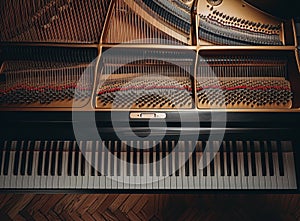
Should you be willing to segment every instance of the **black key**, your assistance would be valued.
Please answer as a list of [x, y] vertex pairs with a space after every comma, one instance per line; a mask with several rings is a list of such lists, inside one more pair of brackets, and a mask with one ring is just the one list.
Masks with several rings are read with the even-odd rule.
[[167, 152], [166, 148], [167, 150], [166, 145], [167, 145], [166, 142], [168, 141], [162, 141], [162, 166], [161, 164], [162, 168], [162, 175], [165, 176], [166, 176], [166, 159], [167, 161], [166, 156], [166, 150]]
[[256, 163], [255, 150], [253, 141], [250, 141], [250, 145], [251, 157], [251, 162], [252, 176], [256, 176]]
[[260, 145], [261, 159], [262, 175], [265, 176], [266, 176], [266, 166], [265, 151], [265, 143], [261, 142], [260, 141]]
[[0, 174], [1, 176], [2, 166], [2, 162], [3, 160], [2, 161], [3, 155], [3, 151], [5, 147], [4, 147], [6, 144], [6, 140], [4, 143], [3, 140], [0, 144]]
[[72, 166], [73, 150], [73, 144], [74, 143], [70, 142], [67, 144], [69, 145], [68, 152], [68, 161], [67, 172], [68, 176], [72, 176]]
[[43, 165], [43, 157], [44, 149], [46, 144], [43, 140], [40, 144], [39, 150], [38, 163], [38, 176], [41, 176], [42, 175]]
[[211, 158], [210, 167], [210, 176], [214, 176], [215, 174], [215, 170], [214, 161], [215, 159], [214, 158], [214, 154], [211, 150], [210, 153], [210, 160]]
[[153, 145], [150, 149], [149, 159], [150, 167], [150, 174], [149, 172], [150, 176], [153, 176]]
[[206, 141], [202, 141], [202, 146], [203, 160], [203, 176], [207, 176], [208, 172], [207, 174], [207, 153], [204, 153], [206, 148]]
[[172, 142], [170, 143], [169, 141], [168, 143], [168, 152], [169, 156], [168, 154], [169, 158], [169, 174], [167, 175], [172, 176], [173, 174], [173, 167], [172, 160], [173, 162], [172, 150]]
[[185, 176], [189, 176], [190, 175], [189, 172], [189, 147], [187, 146], [185, 146]]
[[102, 176], [102, 164], [101, 166], [102, 162], [103, 146], [102, 142], [98, 142], [98, 151], [97, 149], [98, 153], [98, 170], [97, 174], [98, 176]]
[[279, 172], [280, 176], [284, 176], [284, 171], [283, 158], [282, 151], [281, 142], [279, 141], [277, 141], [277, 146], [278, 156]]
[[139, 163], [140, 167], [140, 176], [144, 176], [144, 166], [145, 168], [144, 161], [144, 154], [143, 156], [144, 152], [143, 148], [140, 148], [140, 159]]
[[26, 171], [26, 165], [27, 155], [28, 145], [29, 141], [26, 142], [25, 141], [23, 146], [22, 153], [21, 165], [21, 169], [20, 171], [22, 176], [24, 176]]
[[35, 144], [35, 142], [31, 141], [29, 145], [30, 145], [29, 148], [29, 153], [28, 162], [27, 171], [27, 175], [31, 176], [32, 175], [33, 163], [33, 159]]
[[221, 176], [225, 176], [225, 172], [224, 161], [224, 149], [223, 142], [221, 142], [220, 151], [220, 164]]
[[5, 150], [5, 157], [4, 162], [3, 173], [4, 175], [8, 175], [9, 164], [10, 158], [10, 154], [12, 147], [12, 142], [7, 142]]
[[238, 167], [237, 152], [236, 143], [234, 140], [232, 143], [233, 158], [233, 162], [234, 176], [238, 176]]
[[52, 141], [51, 144], [52, 153], [51, 160], [51, 167], [50, 172], [51, 176], [55, 176], [56, 159], [57, 147], [57, 141]]
[[110, 175], [113, 176], [114, 176], [114, 158], [116, 146], [115, 148], [115, 142], [112, 142], [111, 145], [111, 153], [110, 158], [111, 156], [110, 165]]
[[243, 151], [244, 167], [244, 172], [245, 176], [249, 176], [249, 171], [248, 156], [247, 143], [243, 141]]
[[80, 150], [79, 149], [78, 144], [75, 140], [75, 152], [74, 167], [74, 176], [78, 176], [79, 170], [79, 154]]
[[137, 165], [138, 167], [137, 162], [137, 150], [136, 146], [133, 145], [133, 176], [137, 176]]
[[192, 166], [193, 176], [197, 176], [197, 165], [196, 154], [196, 150], [193, 150], [192, 155]]
[[267, 148], [268, 154], [269, 170], [270, 176], [274, 176], [274, 171], [273, 156], [272, 146], [270, 142], [271, 141], [267, 141]]
[[226, 168], [227, 166], [226, 170], [227, 168], [227, 176], [231, 176], [231, 153], [230, 146], [228, 142], [225, 142], [226, 156], [226, 165], [227, 163]]
[[121, 156], [121, 145], [120, 141], [117, 141], [117, 159], [118, 157], [117, 166], [117, 176], [120, 176], [121, 174], [121, 162], [120, 164]]
[[48, 176], [49, 171], [50, 157], [50, 152], [51, 148], [50, 143], [49, 141], [46, 141], [46, 153], [45, 157], [44, 170], [44, 175], [47, 176]]
[[156, 176], [160, 176], [160, 147], [161, 143], [158, 143], [156, 146], [156, 162], [155, 160], [156, 168]]
[[62, 175], [62, 171], [63, 155], [64, 144], [61, 140], [59, 143], [59, 148], [58, 161], [58, 165], [57, 172], [58, 176], [61, 176]]
[[175, 176], [179, 176], [179, 168], [180, 170], [179, 165], [179, 148], [178, 146], [175, 150], [175, 145], [174, 143], [173, 149], [175, 152], [175, 167], [176, 171], [175, 172]]
[[81, 155], [81, 160], [80, 173], [81, 171], [80, 175], [82, 176], [85, 176], [85, 162], [86, 158], [85, 160], [86, 147], [86, 143], [87, 142], [83, 141], [81, 143], [81, 152], [80, 157]]
[[197, 176], [197, 162], [196, 153], [197, 149], [196, 151], [196, 146], [197, 144], [193, 142], [192, 144], [193, 146], [192, 145], [193, 150], [192, 157], [192, 166], [193, 176]]
[[95, 169], [96, 163], [95, 159], [96, 153], [96, 142], [92, 142], [92, 154], [91, 158], [92, 156], [91, 162], [92, 160], [91, 171], [91, 176], [95, 176]]
[[126, 165], [126, 175], [129, 176], [130, 176], [130, 165], [131, 163], [130, 158], [131, 152], [131, 148], [128, 144], [126, 148], [127, 153], [126, 160], [127, 164]]
[[16, 146], [16, 150], [14, 160], [14, 164], [13, 173], [14, 175], [18, 175], [19, 169], [20, 153], [21, 147], [21, 143], [23, 142], [18, 141], [20, 142], [17, 142]]

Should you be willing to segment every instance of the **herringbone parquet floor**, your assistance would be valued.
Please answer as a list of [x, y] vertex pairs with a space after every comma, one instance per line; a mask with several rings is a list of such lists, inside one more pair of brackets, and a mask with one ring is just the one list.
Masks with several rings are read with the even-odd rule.
[[300, 220], [300, 196], [294, 195], [219, 195], [215, 194], [205, 195], [159, 195], [111, 194], [92, 195], [66, 194], [68, 195], [58, 194], [39, 195], [31, 194], [2, 194], [0, 197], [0, 221], [11, 220], [52, 220], [85, 220], [89, 221], [100, 220], [160, 220], [199, 220], [203, 221], [222, 220], [241, 220], [245, 221], [250, 220], [269, 220], [274, 221], [285, 220], [289, 221], [294, 220]]

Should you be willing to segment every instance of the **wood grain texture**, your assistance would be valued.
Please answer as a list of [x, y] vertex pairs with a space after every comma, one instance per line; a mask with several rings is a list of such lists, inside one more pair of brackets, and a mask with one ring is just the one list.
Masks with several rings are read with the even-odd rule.
[[95, 194], [91, 195], [87, 194], [82, 195], [78, 194], [48, 194], [44, 195], [30, 194], [2, 194], [0, 197], [0, 221], [11, 220], [84, 220], [90, 221], [99, 220], [149, 220], [153, 221], [164, 220], [199, 220], [203, 221], [226, 220], [241, 220], [248, 221], [253, 220], [292, 221], [300, 220], [300, 195], [251, 195], [225, 194], [195, 195], [167, 194], [163, 195], [147, 194]]

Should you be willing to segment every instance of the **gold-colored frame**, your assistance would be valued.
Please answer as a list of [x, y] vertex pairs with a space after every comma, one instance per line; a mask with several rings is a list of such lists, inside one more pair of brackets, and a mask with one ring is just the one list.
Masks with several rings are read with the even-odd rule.
[[[59, 47], [82, 48], [94, 48], [98, 50], [98, 58], [97, 58], [94, 76], [94, 84], [92, 96], [89, 102], [83, 107], [74, 108], [74, 111], [88, 111], [105, 112], [109, 111], [152, 112], [170, 112], [175, 110], [169, 109], [160, 110], [146, 109], [117, 109], [119, 110], [111, 109], [112, 110], [104, 109], [96, 109], [95, 100], [97, 85], [97, 71], [103, 48], [115, 47], [126, 48], [138, 48], [161, 49], [186, 50], [191, 50], [195, 52], [195, 61], [198, 62], [198, 55], [202, 52], [217, 51], [221, 52], [236, 51], [242, 51], [246, 53], [256, 51], [267, 51], [290, 52], [295, 54], [295, 62], [292, 66], [297, 66], [298, 70], [294, 75], [299, 75], [300, 63], [298, 56], [296, 32], [294, 21], [292, 20], [286, 21], [293, 29], [287, 34], [293, 38], [293, 44], [291, 44], [280, 46], [225, 46], [201, 45], [198, 40], [197, 15], [198, 11], [197, 8], [200, 1], [195, 0], [193, 4], [191, 13], [192, 21], [192, 37], [191, 46], [177, 45], [150, 45], [132, 44], [128, 45], [124, 44], [120, 45], [116, 44], [104, 44], [102, 39], [107, 29], [108, 22], [110, 17], [114, 1], [111, 1], [105, 21], [104, 27], [98, 44], [80, 44], [40, 43], [0, 43], [0, 47], [8, 45], [19, 46], [30, 46], [37, 47], [41, 46], [46, 47]], [[238, 112], [300, 112], [300, 105], [291, 109], [198, 109], [196, 104], [195, 107], [190, 109], [182, 110], [187, 112], [192, 111], [205, 112], [210, 111], [215, 112], [215, 111]], [[2, 107], [0, 111], [71, 111], [72, 107], [51, 108], [45, 107]], [[195, 65], [194, 76], [196, 82], [196, 71], [197, 63]], [[192, 101], [196, 101], [195, 93]], [[283, 28], [284, 32], [288, 31]], [[296, 72], [295, 71], [295, 67], [291, 68]], [[194, 90], [196, 90], [195, 86]]]

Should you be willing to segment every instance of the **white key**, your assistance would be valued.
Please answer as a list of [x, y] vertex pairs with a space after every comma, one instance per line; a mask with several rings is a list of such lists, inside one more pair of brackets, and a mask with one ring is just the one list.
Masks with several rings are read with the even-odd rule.
[[113, 143], [114, 147], [114, 154], [112, 159], [111, 159], [113, 162], [113, 176], [111, 178], [112, 180], [111, 181], [112, 189], [116, 189], [118, 188], [118, 184], [117, 169], [117, 160], [118, 162], [117, 157], [117, 141], [116, 141]]
[[[63, 154], [63, 159], [64, 159], [63, 163], [63, 167], [62, 174], [64, 177], [64, 179], [63, 179], [65, 183], [68, 187], [69, 189], [71, 186], [71, 176], [68, 176], [68, 169], [69, 153], [69, 147], [70, 143], [71, 142], [67, 141], [66, 140]], [[61, 185], [63, 185], [62, 183]]]
[[200, 176], [201, 170], [199, 170], [199, 161], [200, 159], [199, 154], [200, 156], [198, 149], [195, 149], [196, 153], [196, 176], [194, 178], [194, 185], [195, 189], [200, 189]]
[[[33, 173], [35, 174], [34, 185], [35, 188], [40, 188], [41, 186], [41, 176], [38, 175], [38, 165], [39, 151], [36, 151], [34, 155], [34, 160], [36, 167], [33, 168]], [[37, 145], [37, 149], [35, 150], [39, 150], [40, 145], [41, 145], [40, 141], [38, 141]]]
[[260, 151], [258, 154], [259, 158], [258, 156], [258, 166], [257, 170], [259, 171], [260, 177], [260, 189], [266, 189], [266, 185], [265, 176], [263, 176], [262, 169], [262, 162], [261, 160], [262, 154]]
[[12, 146], [14, 150], [15, 151], [11, 151], [10, 156], [10, 163], [9, 167], [11, 168], [11, 175], [10, 188], [16, 188], [17, 186], [17, 176], [15, 175], [13, 175], [13, 169], [14, 165], [16, 148], [17, 142], [15, 141], [12, 142]]
[[105, 189], [106, 187], [106, 177], [104, 173], [103, 174], [104, 170], [104, 166], [105, 162], [104, 163], [105, 159], [104, 161], [105, 150], [104, 152], [105, 148], [105, 145], [103, 141], [102, 142], [101, 144], [99, 142], [99, 146], [100, 145], [102, 145], [102, 149], [100, 149], [101, 153], [100, 151], [100, 160], [101, 168], [100, 173], [101, 171], [100, 182], [100, 189]]
[[[5, 159], [5, 155], [7, 143], [7, 141], [4, 141], [3, 148], [2, 146], [3, 152], [2, 150], [2, 155], [1, 164], [2, 162], [1, 168], [0, 183], [0, 188], [4, 188], [5, 186], [5, 181], [6, 179], [3, 173], [4, 163]], [[2, 145], [1, 143], [0, 145]]]
[[[276, 170], [274, 164], [274, 153], [272, 153], [272, 158], [273, 169], [274, 173], [273, 176], [270, 176], [270, 189], [277, 189], [278, 184], [277, 183], [276, 173], [275, 170]], [[267, 159], [270, 161], [272, 160], [269, 158]]]
[[215, 157], [215, 176], [218, 183], [218, 184], [217, 188], [220, 189], [224, 189], [224, 176], [221, 176], [221, 172], [220, 159], [220, 152], [218, 152]]
[[276, 188], [278, 189], [282, 188], [283, 184], [282, 179], [280, 176], [279, 169], [278, 157], [278, 153], [276, 152], [274, 152], [273, 155], [274, 172], [274, 176], [276, 180]]
[[237, 166], [238, 174], [235, 178], [236, 184], [236, 189], [242, 189], [242, 175], [241, 177], [242, 172], [241, 170], [243, 169], [241, 163], [240, 157], [241, 155], [240, 156], [241, 153], [238, 148], [238, 147], [237, 145], [237, 150], [235, 151], [237, 151], [236, 155], [237, 159]]
[[286, 158], [286, 165], [288, 173], [289, 189], [297, 189], [297, 185], [296, 178], [295, 169], [294, 156], [292, 150], [292, 143], [289, 141], [285, 141], [284, 144], [284, 149], [289, 150], [288, 152], [285, 152]]
[[176, 172], [175, 165], [175, 148], [174, 150], [175, 146], [174, 141], [172, 141], [170, 145], [172, 145], [172, 150], [171, 155], [172, 157], [170, 158], [172, 165], [172, 169], [171, 174], [172, 172], [172, 176], [170, 176], [170, 188], [172, 189], [176, 189], [177, 187], [177, 179], [175, 175], [175, 170]]
[[140, 149], [139, 142], [138, 140], [137, 147], [137, 158], [136, 163], [137, 161], [136, 168], [136, 178], [135, 176], [136, 182], [136, 188], [139, 189], [141, 188], [141, 179], [140, 164], [141, 166], [140, 161]]
[[23, 188], [29, 188], [29, 178], [27, 174], [28, 163], [29, 159], [29, 152], [30, 148], [29, 144], [30, 146], [29, 142], [32, 143], [31, 142], [33, 141], [30, 141], [25, 143], [25, 145], [28, 145], [27, 149], [25, 168], [25, 175], [23, 176], [22, 177]]
[[170, 159], [170, 155], [168, 153], [168, 148], [169, 148], [166, 144], [166, 158], [164, 159], [165, 161], [165, 173], [166, 171], [164, 178], [164, 184], [166, 189], [171, 189], [171, 178], [169, 173], [170, 169], [170, 165], [169, 164], [171, 163]]
[[287, 160], [289, 175], [289, 179], [290, 189], [297, 189], [297, 182], [295, 168], [294, 157], [293, 152], [288, 152], [287, 155], [288, 160]]
[[[88, 147], [87, 158], [89, 159], [88, 161], [90, 165], [89, 167], [88, 176], [89, 180], [88, 183], [88, 187], [89, 189], [93, 189], [94, 188], [94, 184], [96, 173], [95, 166], [95, 162], [93, 162], [93, 157], [95, 157], [95, 152], [93, 152], [93, 142], [91, 141], [88, 142]], [[92, 168], [94, 171], [94, 176], [92, 176]]]
[[88, 147], [87, 151], [85, 155], [86, 155], [86, 167], [85, 180], [87, 180], [87, 187], [88, 189], [92, 189], [93, 188], [94, 180], [94, 176], [91, 175], [92, 165], [93, 167], [92, 162], [92, 147], [90, 142], [89, 141], [87, 145]]
[[100, 157], [99, 154], [99, 142], [97, 141], [93, 141], [96, 143], [93, 145], [96, 145], [95, 154], [95, 170], [94, 185], [94, 189], [100, 189], [100, 177], [102, 176], [98, 176], [98, 173], [101, 173], [98, 163], [100, 161], [98, 161]]
[[207, 166], [207, 176], [205, 177], [206, 181], [206, 187], [207, 189], [211, 189], [213, 188], [212, 177], [210, 171], [211, 170], [210, 165], [210, 152], [208, 152], [210, 151], [206, 152], [206, 156], [207, 156], [206, 160]]
[[71, 173], [72, 171], [70, 178], [70, 187], [73, 189], [77, 188], [76, 187], [76, 182], [77, 178], [74, 174], [75, 162], [75, 142], [73, 143], [72, 156], [72, 160]]
[[[270, 173], [269, 160], [270, 160], [269, 157], [267, 145], [265, 145], [265, 155], [266, 169], [265, 184], [266, 189], [271, 189], [272, 185], [271, 182], [272, 182]], [[266, 142], [263, 143], [266, 144]]]
[[[290, 187], [290, 178], [288, 162], [289, 159], [287, 153], [284, 153], [283, 151], [283, 157], [284, 173], [284, 184], [283, 189], [289, 189]], [[283, 145], [282, 146], [283, 148]], [[283, 149], [284, 151], [284, 148]]]
[[150, 152], [148, 151], [146, 152], [145, 153], [145, 160], [144, 158], [145, 162], [146, 176], [147, 181], [146, 184], [147, 189], [152, 189], [152, 177], [150, 175], [150, 159], [149, 161], [150, 156]]
[[[8, 172], [8, 176], [5, 177], [9, 179], [8, 180], [9, 184], [8, 184], [7, 188], [15, 188], [16, 186], [16, 180], [14, 179], [13, 170], [14, 153], [13, 151], [12, 151], [10, 151], [10, 156], [9, 165]], [[12, 146], [14, 145], [13, 143]]]
[[[86, 141], [82, 141], [81, 143], [80, 154], [79, 153], [81, 161], [84, 161], [84, 166], [85, 176], [82, 176], [81, 164], [79, 165], [80, 169], [80, 171], [79, 175], [81, 184], [80, 183], [80, 188], [82, 189], [86, 189], [88, 185], [88, 183], [87, 185], [88, 179], [86, 179], [87, 172], [89, 165], [86, 158], [85, 153], [86, 149]], [[85, 149], [83, 149], [84, 147]]]
[[231, 141], [230, 143], [231, 147], [230, 148], [230, 159], [231, 165], [230, 163], [231, 167], [231, 176], [229, 177], [230, 183], [230, 189], [236, 189], [236, 187], [237, 179], [235, 175], [234, 177], [234, 167], [233, 163], [234, 164], [233, 152]]
[[260, 187], [261, 183], [260, 180], [262, 176], [260, 164], [260, 154], [257, 152], [255, 152], [256, 173], [254, 185], [255, 189], [261, 189], [261, 185]]
[[127, 160], [126, 162], [127, 157], [127, 153], [126, 151], [122, 151], [122, 154], [121, 152], [123, 166], [120, 168], [123, 168], [123, 188], [125, 189], [129, 189], [129, 180], [127, 174]]
[[[52, 188], [52, 184], [51, 171], [51, 165], [52, 153], [53, 143], [52, 141], [48, 141], [48, 145], [50, 145], [49, 157], [48, 160], [49, 158], [48, 165], [48, 175], [44, 177], [46, 177], [46, 179], [45, 179], [46, 181], [46, 188], [48, 189]], [[45, 160], [46, 158], [46, 152], [44, 154], [45, 156]], [[28, 155], [27, 156], [28, 158]], [[46, 163], [45, 164], [46, 166]]]
[[[36, 172], [37, 164], [35, 164], [35, 154], [36, 156], [38, 152], [36, 151], [33, 152], [32, 165], [32, 173], [29, 177], [26, 172], [26, 176], [28, 176], [28, 180], [29, 182], [28, 187], [31, 189], [35, 188], [35, 178], [37, 173]], [[38, 148], [38, 143], [36, 140], [33, 145], [34, 150], [37, 150]]]
[[[81, 153], [82, 141], [80, 141], [78, 146], [79, 146], [78, 162], [78, 176], [76, 176], [76, 189], [81, 189], [82, 187], [82, 183], [81, 168]], [[75, 161], [75, 158], [74, 159]]]
[[108, 147], [107, 147], [105, 156], [106, 156], [107, 171], [106, 182], [106, 189], [111, 189], [112, 185], [111, 174], [111, 152], [108, 150], [111, 150], [111, 145], [112, 145], [111, 141], [108, 141]]
[[[271, 141], [271, 142], [270, 146], [271, 144], [272, 156], [272, 160], [274, 175], [272, 176], [270, 176], [271, 187], [269, 188], [273, 189], [277, 189], [278, 183], [277, 185], [276, 170], [275, 165], [274, 154], [273, 149], [274, 145], [274, 141]], [[268, 158], [268, 160], [271, 160], [271, 158]]]
[[[276, 158], [276, 162], [278, 169], [278, 174], [277, 178], [278, 188], [281, 189], [285, 189], [287, 185], [284, 180], [284, 176], [280, 176], [279, 165], [279, 159], [278, 161], [279, 157], [279, 153], [278, 152], [275, 154]], [[278, 146], [277, 145], [276, 150], [278, 150]]]
[[129, 183], [130, 189], [135, 189], [135, 185], [136, 187], [135, 182], [136, 184], [135, 180], [135, 176], [133, 175], [134, 169], [134, 164], [133, 160], [134, 156], [133, 149], [132, 147], [134, 147], [133, 142], [132, 140], [129, 145], [130, 145], [131, 149], [130, 154], [130, 164], [129, 162], [130, 170]]
[[159, 188], [158, 184], [159, 178], [157, 172], [157, 167], [159, 170], [159, 162], [156, 161], [156, 149], [154, 149], [153, 154], [153, 178], [152, 176], [153, 180], [153, 189], [157, 189]]
[[44, 175], [44, 170], [46, 163], [45, 165], [46, 153], [46, 144], [50, 141], [45, 141], [44, 144], [43, 156], [41, 157], [43, 157], [42, 164], [42, 169], [41, 173], [42, 172], [40, 177], [41, 183], [41, 187], [42, 189], [46, 189], [47, 187], [47, 176]]
[[62, 169], [62, 175], [59, 179], [59, 187], [62, 188], [63, 188], [65, 184], [68, 189], [70, 186], [70, 182], [69, 177], [67, 172], [68, 164], [68, 149], [67, 151], [68, 144], [66, 141], [65, 143], [63, 154]]
[[198, 164], [199, 168], [202, 168], [202, 169], [198, 170], [199, 177], [200, 189], [206, 189], [206, 181], [204, 176], [203, 176], [203, 162], [202, 164], [203, 158], [203, 154], [202, 150], [198, 152], [197, 151], [198, 160], [196, 161], [200, 162]]
[[242, 189], [246, 189], [248, 188], [246, 179], [244, 167], [243, 150], [243, 145], [242, 141], [238, 141], [236, 142], [237, 152], [238, 170], [238, 175], [240, 184], [239, 185], [240, 188]]
[[188, 188], [191, 189], [195, 189], [194, 181], [193, 170], [193, 162], [192, 151], [191, 144], [189, 144], [190, 146], [191, 153], [189, 163], [189, 169], [188, 184]]
[[57, 189], [59, 185], [58, 176], [57, 174], [58, 160], [59, 144], [59, 142], [60, 142], [62, 141], [58, 141], [56, 145], [57, 145], [56, 150], [55, 156], [56, 154], [55, 161], [55, 174], [56, 175], [52, 176], [51, 177], [53, 181], [53, 183], [52, 188]]
[[182, 152], [183, 151], [179, 150], [178, 156], [178, 160], [179, 164], [178, 162], [179, 169], [178, 167], [179, 172], [179, 176], [176, 176], [177, 189], [181, 189], [183, 188], [182, 177], [184, 173], [183, 174], [182, 167]]
[[218, 189], [218, 171], [217, 156], [216, 158], [217, 154], [213, 153], [213, 158], [214, 156], [213, 163], [213, 168], [210, 169], [213, 169], [214, 173], [214, 176], [210, 176], [211, 178], [212, 189]]
[[[164, 164], [162, 163], [163, 159], [162, 152], [162, 147], [160, 150], [160, 160], [159, 164], [160, 170], [160, 174], [158, 182], [159, 189], [165, 189], [165, 176], [163, 176], [163, 168]], [[166, 169], [165, 167], [164, 169]], [[164, 160], [165, 162], [165, 159]]]
[[223, 156], [224, 162], [224, 179], [223, 177], [224, 181], [224, 189], [230, 189], [230, 176], [228, 176], [227, 169], [227, 154], [225, 148], [224, 149], [223, 155], [224, 157]]
[[[185, 164], [189, 162], [187, 162], [188, 159], [184, 150], [182, 153], [182, 175], [181, 175], [183, 183], [183, 189], [189, 189], [188, 176], [187, 177], [185, 172], [186, 172]], [[189, 147], [185, 147], [183, 148], [187, 148]]]
[[247, 150], [249, 151], [247, 152], [248, 158], [248, 166], [249, 170], [248, 183], [248, 189], [254, 189], [255, 176], [254, 178], [252, 171], [252, 167], [251, 154], [249, 146], [248, 146]]
[[244, 160], [244, 156], [243, 152], [238, 152], [238, 156], [239, 170], [239, 174], [241, 177], [241, 188], [244, 189], [248, 189], [248, 177], [250, 177], [245, 175]]
[[147, 151], [145, 148], [147, 147], [147, 145], [146, 141], [142, 141], [144, 142], [140, 144], [143, 146], [139, 147], [143, 149], [143, 163], [141, 168], [143, 171], [143, 177], [142, 175], [140, 180], [141, 182], [141, 189], [147, 189], [147, 178], [148, 180], [147, 168], [148, 164], [146, 163], [148, 158]]

